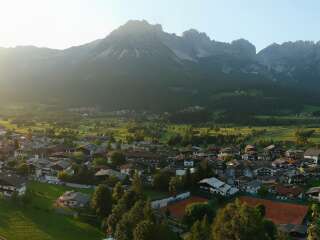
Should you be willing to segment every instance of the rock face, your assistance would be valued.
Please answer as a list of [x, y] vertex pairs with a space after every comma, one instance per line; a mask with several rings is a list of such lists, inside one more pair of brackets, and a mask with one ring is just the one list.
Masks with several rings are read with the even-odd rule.
[[141, 98], [136, 105], [150, 106], [146, 102], [156, 98], [160, 101], [165, 96], [181, 106], [185, 105], [187, 101], [203, 100], [201, 94], [209, 94], [209, 89], [217, 89], [217, 83], [241, 87], [246, 81], [254, 79], [256, 85], [268, 81], [272, 84], [276, 82], [314, 89], [320, 85], [320, 43], [305, 41], [289, 42], [281, 44], [273, 44], [256, 54], [256, 47], [244, 38], [228, 43], [212, 40], [205, 34], [193, 29], [186, 31], [180, 36], [164, 32], [161, 25], [152, 25], [145, 21], [130, 21], [115, 30], [106, 37], [84, 45], [70, 48], [65, 50], [56, 50], [32, 47], [0, 48], [0, 94], [10, 93], [10, 97], [14, 96], [39, 99], [50, 98], [78, 102], [80, 97], [89, 92], [94, 92], [95, 96], [90, 98], [93, 102], [102, 103], [107, 102], [115, 107], [130, 107], [130, 103], [137, 98]]
[[280, 45], [278, 44], [273, 44], [264, 49], [258, 53], [258, 61], [263, 65], [267, 67], [268, 69], [278, 81], [284, 81], [293, 83], [297, 83], [305, 88], [319, 86], [320, 82], [319, 80], [320, 74], [320, 44], [309, 41], [297, 41], [295, 42], [287, 42]]

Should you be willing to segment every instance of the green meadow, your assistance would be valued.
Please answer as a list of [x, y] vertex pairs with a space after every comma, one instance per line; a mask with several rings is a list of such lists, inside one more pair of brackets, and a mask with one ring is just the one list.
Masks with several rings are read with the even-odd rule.
[[[53, 206], [54, 201], [65, 191], [71, 189], [66, 187], [62, 186], [39, 183], [30, 183], [28, 187], [31, 193], [32, 191], [30, 202], [28, 204], [21, 206], [12, 201], [0, 200], [0, 236], [4, 237], [9, 240], [89, 240], [99, 240], [104, 237], [98, 228], [83, 222], [71, 216], [62, 215], [55, 212]], [[87, 190], [85, 192], [90, 193]]]

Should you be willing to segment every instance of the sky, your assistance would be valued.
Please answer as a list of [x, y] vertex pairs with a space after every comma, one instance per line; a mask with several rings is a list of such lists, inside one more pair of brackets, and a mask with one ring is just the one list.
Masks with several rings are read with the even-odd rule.
[[62, 49], [86, 43], [104, 37], [113, 30], [132, 19], [139, 20], [143, 19], [153, 24], [157, 23], [161, 24], [166, 32], [179, 34], [191, 28], [207, 33], [210, 38], [219, 41], [229, 42], [236, 39], [244, 38], [256, 45], [259, 50], [274, 42], [281, 43], [286, 41], [305, 40], [320, 41], [319, 25], [320, 21], [320, 0], [315, 0], [0, 0], [0, 47], [13, 47], [19, 45], [34, 45], [40, 47], [46, 47]]

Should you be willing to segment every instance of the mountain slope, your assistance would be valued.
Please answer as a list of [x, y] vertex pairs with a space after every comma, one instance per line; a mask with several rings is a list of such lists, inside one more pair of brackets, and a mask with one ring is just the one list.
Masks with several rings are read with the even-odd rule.
[[[84, 45], [63, 50], [56, 50], [32, 47], [0, 48], [0, 95], [3, 99], [49, 102], [67, 105], [100, 105], [108, 109], [117, 109], [128, 108], [164, 111], [173, 111], [196, 105], [201, 105], [213, 110], [240, 112], [248, 114], [277, 112], [286, 109], [295, 109], [307, 103], [313, 103], [317, 99], [306, 99], [297, 103], [296, 99], [304, 96], [307, 89], [319, 85], [319, 44], [307, 42], [286, 43], [282, 45], [271, 45], [257, 54], [254, 45], [243, 39], [236, 40], [230, 43], [225, 43], [212, 40], [205, 34], [193, 29], [186, 31], [180, 36], [164, 32], [161, 25], [152, 25], [144, 21], [131, 21], [115, 30], [106, 37]], [[298, 90], [302, 85], [306, 89], [302, 92]]]

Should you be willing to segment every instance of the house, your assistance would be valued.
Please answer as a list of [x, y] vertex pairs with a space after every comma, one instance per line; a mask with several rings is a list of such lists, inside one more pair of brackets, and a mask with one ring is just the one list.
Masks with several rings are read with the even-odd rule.
[[292, 238], [289, 239], [306, 239], [307, 233], [307, 229], [308, 229], [306, 225], [302, 225], [286, 224], [279, 224], [278, 227], [279, 231], [286, 233]]
[[306, 193], [306, 196], [309, 198], [317, 201], [320, 202], [320, 187], [314, 187], [310, 188]]
[[291, 170], [287, 170], [280, 173], [280, 177], [279, 178], [282, 183], [291, 184], [301, 184], [305, 183], [306, 179], [306, 178], [305, 174], [302, 173], [296, 169], [289, 169]]
[[256, 161], [258, 158], [258, 156], [256, 152], [248, 152], [250, 153], [246, 153], [242, 155], [242, 160]]
[[182, 176], [186, 175], [186, 171], [187, 172], [185, 169], [176, 169], [175, 175], [178, 176]]
[[237, 149], [233, 147], [227, 147], [222, 149], [221, 149], [218, 155], [218, 158], [223, 159], [236, 157], [236, 156], [240, 155], [240, 151]]
[[260, 167], [256, 169], [255, 168], [254, 172], [256, 176], [273, 176], [275, 172], [276, 171], [272, 168], [268, 167]]
[[144, 171], [143, 167], [137, 164], [131, 163], [126, 163], [128, 164], [121, 165], [120, 168], [120, 173], [128, 175], [128, 176], [134, 174], [138, 174], [140, 176], [142, 175]]
[[252, 179], [252, 178], [244, 176], [241, 176], [237, 178], [234, 181], [234, 183], [235, 187], [236, 187], [242, 191], [245, 191], [246, 185], [253, 180]]
[[208, 178], [204, 179], [199, 182], [200, 189], [210, 193], [217, 194], [224, 196], [231, 196], [235, 194], [239, 191], [238, 189], [227, 184], [223, 182], [216, 178], [212, 177], [213, 178]]
[[308, 159], [312, 160], [314, 164], [318, 164], [320, 157], [320, 149], [316, 148], [310, 148], [306, 150], [304, 154], [304, 158], [307, 159]]
[[137, 163], [146, 165], [153, 168], [159, 167], [160, 164], [163, 157], [158, 154], [152, 153], [153, 152], [141, 151], [126, 151], [125, 154], [126, 157], [129, 162]]
[[226, 168], [226, 163], [225, 161], [220, 159], [217, 159], [213, 161], [212, 164], [211, 163], [214, 173], [214, 174], [219, 175], [224, 175], [224, 172]]
[[[60, 160], [60, 161], [53, 163], [50, 164], [51, 173], [54, 175], [56, 175], [61, 171], [66, 171], [71, 168], [71, 163], [69, 161], [65, 160]], [[73, 174], [73, 170], [68, 171]]]
[[[227, 161], [226, 166], [225, 172], [224, 174], [226, 178], [230, 179], [234, 179], [237, 175], [237, 174], [239, 171], [240, 163], [236, 160], [232, 160], [228, 162]], [[234, 181], [233, 180], [231, 181], [230, 182], [230, 183]]]
[[257, 179], [258, 179], [263, 183], [261, 184], [268, 185], [273, 185], [277, 183], [278, 179], [276, 176], [271, 176], [265, 175], [267, 176], [258, 176]]
[[25, 194], [26, 190], [26, 179], [23, 178], [16, 175], [11, 174], [7, 173], [1, 173], [0, 176], [0, 194], [1, 192], [4, 196], [9, 197], [13, 196], [15, 194], [19, 196], [21, 196]]
[[112, 169], [102, 169], [98, 171], [95, 175], [97, 177], [112, 177], [116, 178], [121, 181], [125, 180], [127, 176], [127, 175]]
[[271, 144], [273, 145], [270, 145], [264, 148], [262, 154], [262, 159], [266, 161], [272, 161], [278, 157], [280, 157], [282, 153], [281, 149], [276, 146], [277, 145]]
[[251, 161], [249, 161], [243, 160], [245, 161], [241, 161], [241, 165], [240, 169], [241, 171], [240, 175], [243, 176], [250, 178], [253, 178], [254, 176], [254, 172], [252, 168], [253, 165]]
[[78, 192], [72, 191], [68, 191], [58, 198], [57, 203], [60, 206], [68, 207], [73, 208], [81, 208], [85, 207], [89, 204], [90, 198], [90, 196], [89, 195]]
[[245, 187], [245, 191], [250, 194], [257, 194], [259, 189], [261, 188], [262, 184], [263, 183], [259, 180], [251, 180], [253, 181], [248, 182]]
[[290, 149], [285, 152], [285, 156], [290, 159], [299, 160], [303, 159], [304, 155], [304, 152], [302, 150]]
[[303, 189], [299, 187], [295, 186], [289, 186], [277, 185], [275, 188], [275, 193], [277, 197], [277, 198], [286, 200], [289, 199], [301, 199], [303, 196]]
[[192, 160], [184, 160], [184, 167], [194, 167], [194, 161]]
[[254, 161], [258, 159], [257, 150], [255, 146], [251, 145], [247, 145], [245, 148], [245, 153], [242, 155], [242, 159], [245, 160]]
[[288, 160], [285, 158], [279, 158], [275, 160], [272, 162], [272, 167], [277, 168], [283, 168], [287, 166], [288, 164]]
[[27, 160], [27, 164], [36, 177], [39, 178], [52, 175], [51, 168], [52, 162], [45, 158], [39, 158], [39, 156], [37, 155], [33, 158], [29, 158], [31, 159]]
[[69, 160], [65, 159], [56, 161], [56, 162], [51, 161], [45, 158], [40, 158], [37, 156], [34, 158], [30, 158], [32, 159], [27, 160], [27, 164], [30, 168], [34, 175], [38, 178], [44, 178], [45, 180], [52, 181], [57, 181], [57, 176], [60, 171], [65, 171], [69, 173], [67, 174], [73, 175], [74, 173], [74, 169], [73, 171], [72, 166]]
[[245, 153], [247, 153], [256, 152], [257, 150], [255, 146], [253, 145], [247, 145], [245, 148]]

